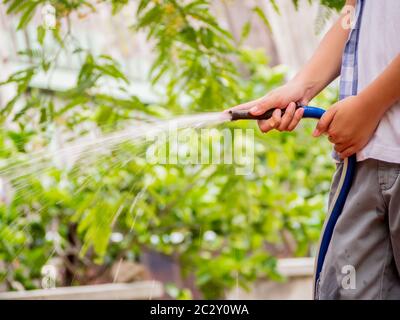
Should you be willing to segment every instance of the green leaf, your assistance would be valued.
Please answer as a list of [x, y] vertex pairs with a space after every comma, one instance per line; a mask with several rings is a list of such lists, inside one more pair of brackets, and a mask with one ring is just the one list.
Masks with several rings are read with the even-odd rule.
[[114, 15], [121, 11], [123, 7], [124, 8], [128, 3], [128, 0], [112, 0], [112, 14]]
[[42, 45], [43, 47], [44, 40], [46, 33], [46, 29], [42, 26], [38, 26], [37, 29], [37, 39], [41, 46]]
[[278, 6], [276, 2], [276, 0], [270, 0], [270, 2], [272, 5], [275, 12], [280, 15], [281, 14]]
[[250, 33], [251, 29], [252, 26], [250, 21], [248, 21], [243, 25], [241, 33], [240, 42], [241, 43], [247, 39]]
[[212, 48], [214, 45], [214, 34], [210, 29], [206, 28], [201, 28], [200, 31], [201, 41], [203, 45], [207, 48]]
[[27, 3], [23, 1], [18, 0], [14, 0], [12, 1], [8, 1], [5, 3], [10, 2], [12, 3], [8, 5], [7, 14], [16, 13], [22, 10]]
[[260, 7], [257, 6], [253, 8], [253, 10], [261, 19], [270, 31], [272, 31], [272, 29], [269, 21], [264, 12]]
[[141, 0], [139, 3], [137, 11], [138, 16], [151, 2], [150, 0]]
[[147, 12], [146, 12], [144, 16], [139, 20], [138, 25], [139, 28], [143, 28], [148, 26], [155, 21], [159, 21], [163, 12], [161, 8], [162, 7], [157, 5], [155, 6]]
[[40, 2], [27, 2], [26, 8], [23, 9], [25, 10], [23, 13], [20, 19], [19, 23], [17, 27], [18, 30], [24, 29], [33, 17], [35, 13], [35, 10], [39, 3]]

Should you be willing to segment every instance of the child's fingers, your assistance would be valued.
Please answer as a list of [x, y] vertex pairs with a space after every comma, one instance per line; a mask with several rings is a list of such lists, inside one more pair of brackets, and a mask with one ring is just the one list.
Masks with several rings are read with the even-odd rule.
[[296, 105], [294, 102], [291, 102], [286, 109], [285, 113], [282, 117], [281, 123], [280, 124], [278, 128], [279, 131], [283, 131], [287, 130], [289, 125], [294, 117]]
[[275, 110], [271, 118], [267, 120], [258, 120], [258, 125], [261, 131], [265, 133], [266, 133], [271, 130], [278, 127], [280, 125], [281, 121], [281, 111], [282, 110], [278, 109], [276, 110]]
[[278, 128], [280, 126], [282, 119], [281, 115], [282, 115], [281, 109], [275, 109], [272, 115], [271, 122], [271, 126], [274, 128]]
[[271, 120], [270, 119], [268, 120], [258, 120], [257, 123], [258, 121], [258, 126], [261, 132], [266, 133], [271, 130], [273, 129], [270, 123]]
[[334, 146], [334, 150], [338, 153], [340, 154], [341, 153], [346, 150], [349, 146], [348, 145], [337, 143], [339, 144], [335, 144]]
[[344, 159], [347, 158], [356, 153], [356, 151], [355, 146], [352, 146], [346, 149], [342, 152], [339, 153], [340, 158]]
[[270, 109], [275, 108], [279, 105], [278, 104], [276, 100], [277, 99], [272, 96], [266, 96], [258, 102], [255, 106], [250, 109], [250, 113], [254, 115], [260, 115], [264, 113]]
[[251, 101], [235, 106], [224, 111], [224, 112], [228, 112], [232, 110], [248, 110], [254, 107], [258, 104], [261, 99], [257, 99], [252, 101]]
[[318, 122], [316, 128], [313, 133], [314, 138], [315, 137], [319, 137], [322, 134], [328, 130], [329, 126], [332, 121], [334, 117], [336, 112], [336, 108], [332, 108], [327, 111], [326, 111]]
[[287, 130], [290, 131], [294, 130], [294, 129], [298, 124], [302, 118], [304, 113], [304, 109], [302, 108], [296, 110], [293, 118], [289, 125]]

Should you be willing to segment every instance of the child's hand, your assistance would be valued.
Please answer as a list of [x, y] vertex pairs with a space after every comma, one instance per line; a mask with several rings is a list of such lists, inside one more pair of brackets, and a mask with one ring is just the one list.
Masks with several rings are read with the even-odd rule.
[[315, 130], [313, 136], [317, 137], [324, 133], [327, 133], [329, 137], [329, 141], [334, 144], [334, 148], [341, 158], [343, 159], [352, 155], [358, 152], [367, 144], [374, 132], [379, 122], [380, 117], [368, 111], [368, 107], [358, 96], [353, 96], [342, 100], [333, 105], [322, 117], [319, 121]]
[[272, 118], [268, 120], [259, 120], [258, 124], [261, 131], [267, 132], [273, 129], [276, 129], [280, 131], [292, 131], [297, 126], [303, 115], [304, 110], [301, 108], [296, 110], [296, 102], [299, 102], [303, 104], [307, 104], [308, 100], [306, 97], [307, 90], [303, 85], [296, 83], [289, 83], [272, 91], [263, 97], [237, 106], [229, 110], [249, 110], [254, 115], [258, 115], [262, 114], [268, 110], [274, 108], [280, 108], [278, 109], [288, 108], [283, 116], [281, 116], [281, 110], [276, 110], [273, 114]]

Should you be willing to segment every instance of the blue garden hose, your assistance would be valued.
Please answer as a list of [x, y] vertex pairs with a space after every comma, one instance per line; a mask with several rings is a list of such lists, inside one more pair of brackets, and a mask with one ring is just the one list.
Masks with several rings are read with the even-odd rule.
[[[341, 214], [346, 201], [347, 196], [350, 190], [356, 167], [356, 155], [353, 155], [348, 158], [344, 159], [343, 168], [339, 182], [339, 184], [331, 203], [320, 240], [320, 244], [316, 260], [314, 278], [314, 297], [316, 291], [320, 275], [328, 248], [330, 243], [336, 222]], [[230, 110], [231, 120], [248, 119], [252, 119], [263, 120], [271, 118], [272, 114], [275, 109], [271, 109], [261, 115], [254, 116], [247, 111], [249, 110]], [[297, 108], [304, 108], [303, 118], [309, 118], [320, 119], [326, 110], [315, 107], [298, 105]], [[282, 115], [286, 110], [282, 109]]]

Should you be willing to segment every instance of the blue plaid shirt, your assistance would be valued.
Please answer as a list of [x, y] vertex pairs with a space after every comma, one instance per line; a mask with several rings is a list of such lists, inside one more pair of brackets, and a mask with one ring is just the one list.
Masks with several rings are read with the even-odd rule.
[[357, 56], [359, 33], [361, 22], [362, 12], [365, 0], [358, 0], [356, 8], [356, 17], [355, 15], [356, 22], [353, 27], [351, 31], [343, 53], [341, 70], [340, 85], [340, 92], [339, 90], [340, 100], [341, 100], [347, 97], [352, 96], [357, 94], [358, 80], [358, 60]]
[[[347, 97], [357, 95], [358, 85], [358, 60], [357, 53], [358, 45], [359, 33], [361, 22], [362, 12], [365, 0], [358, 0], [357, 4], [355, 17], [356, 21], [351, 31], [343, 53], [342, 60], [340, 80], [339, 99], [341, 100]], [[340, 162], [341, 160], [339, 156], [335, 150], [333, 150], [332, 155], [335, 161]]]

